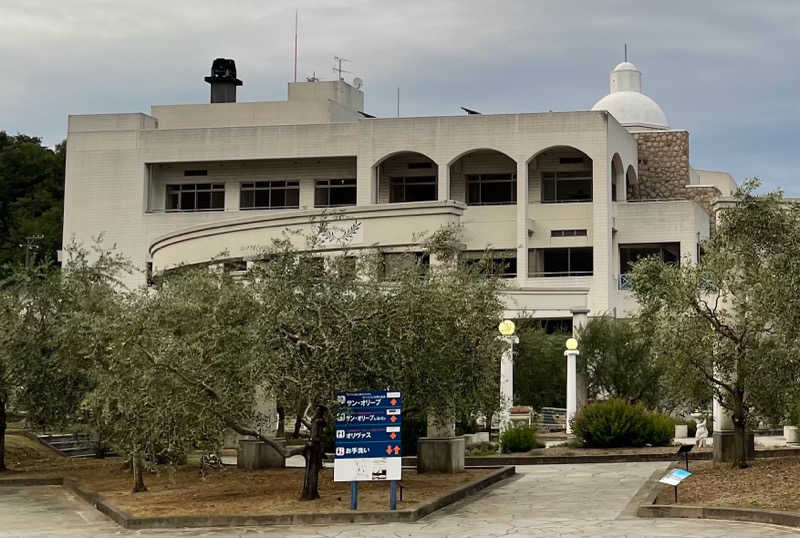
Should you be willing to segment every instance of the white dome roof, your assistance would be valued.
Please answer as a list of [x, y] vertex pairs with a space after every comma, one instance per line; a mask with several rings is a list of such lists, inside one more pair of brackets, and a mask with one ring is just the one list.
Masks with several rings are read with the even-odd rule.
[[601, 99], [593, 106], [591, 110], [607, 110], [622, 126], [635, 126], [668, 129], [669, 125], [665, 114], [659, 105], [652, 99], [643, 93], [632, 91], [617, 91]]
[[626, 61], [627, 62], [622, 62], [617, 65], [614, 69], [614, 71], [620, 71], [627, 70], [638, 71], [638, 70], [634, 64]]
[[641, 127], [655, 129], [668, 129], [669, 125], [666, 116], [661, 108], [653, 99], [642, 93], [641, 72], [631, 62], [622, 62], [616, 66], [610, 74], [610, 94], [600, 100], [593, 106], [591, 110], [607, 110], [622, 125], [626, 127]]

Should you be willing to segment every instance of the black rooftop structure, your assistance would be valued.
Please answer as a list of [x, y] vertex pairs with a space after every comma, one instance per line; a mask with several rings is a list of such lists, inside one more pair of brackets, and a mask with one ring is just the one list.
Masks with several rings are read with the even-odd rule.
[[211, 85], [210, 103], [232, 103], [236, 102], [236, 87], [240, 86], [244, 83], [236, 77], [236, 68], [234, 59], [216, 58], [213, 62], [211, 68], [211, 76], [208, 76], [203, 79]]

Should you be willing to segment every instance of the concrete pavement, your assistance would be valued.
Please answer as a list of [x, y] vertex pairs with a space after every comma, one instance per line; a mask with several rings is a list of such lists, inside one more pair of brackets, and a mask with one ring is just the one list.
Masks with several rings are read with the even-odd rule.
[[[653, 472], [667, 469], [667, 462], [559, 465], [518, 467], [516, 477], [413, 523], [306, 526], [249, 527], [216, 529], [146, 530], [137, 534], [179, 535], [186, 536], [247, 534], [325, 536], [469, 536], [560, 535], [579, 536], [588, 535], [737, 536], [800, 535], [798, 531], [780, 527], [722, 521], [669, 519], [643, 520], [626, 515], [625, 509], [637, 491]], [[121, 528], [58, 486], [29, 488], [0, 488], [0, 536], [21, 535], [41, 535], [134, 534]]]

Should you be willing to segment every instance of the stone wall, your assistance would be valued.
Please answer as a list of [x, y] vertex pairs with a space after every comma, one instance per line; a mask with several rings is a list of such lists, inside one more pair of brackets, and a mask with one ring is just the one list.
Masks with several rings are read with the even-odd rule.
[[633, 133], [638, 147], [638, 188], [634, 187], [629, 194], [629, 199], [647, 200], [652, 199], [687, 199], [686, 188], [690, 181], [689, 164], [689, 135], [687, 131], [648, 131]]
[[715, 187], [690, 187], [689, 140], [689, 131], [647, 131], [632, 133], [638, 145], [638, 185], [628, 185], [628, 200], [684, 199], [695, 200], [710, 216], [711, 212], [711, 202], [721, 194]]

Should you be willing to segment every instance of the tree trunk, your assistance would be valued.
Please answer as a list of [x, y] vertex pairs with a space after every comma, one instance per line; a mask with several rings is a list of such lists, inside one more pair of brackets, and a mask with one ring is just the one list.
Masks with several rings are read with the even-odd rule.
[[300, 436], [300, 431], [302, 423], [301, 417], [298, 416], [295, 421], [292, 437], [294, 439], [298, 439]]
[[322, 455], [321, 442], [312, 440], [307, 443], [304, 451], [305, 463], [305, 470], [303, 488], [301, 495], [301, 500], [314, 500], [319, 498], [319, 487], [318, 489], [319, 473], [322, 468]]
[[322, 434], [325, 427], [325, 414], [327, 410], [324, 406], [318, 406], [316, 410], [311, 429], [311, 439], [306, 445], [304, 449], [305, 465], [305, 472], [303, 488], [301, 496], [301, 500], [314, 500], [319, 498], [318, 484], [319, 474], [322, 468], [322, 460], [323, 456], [322, 447]]
[[748, 467], [747, 457], [748, 458], [746, 425], [747, 426], [744, 408], [743, 395], [742, 391], [738, 390], [734, 392], [734, 407], [733, 420], [735, 429], [734, 444], [734, 457], [732, 463], [732, 467], [743, 469]]
[[0, 471], [3, 471], [7, 470], [5, 463], [5, 434], [7, 425], [6, 402], [4, 398], [0, 398]]
[[134, 456], [132, 461], [132, 465], [134, 478], [134, 486], [132, 492], [134, 493], [148, 491], [144, 483], [143, 477], [142, 460], [140, 456]]
[[276, 435], [276, 437], [281, 438], [285, 438], [285, 409], [282, 405], [278, 405], [277, 407], [278, 421]]

